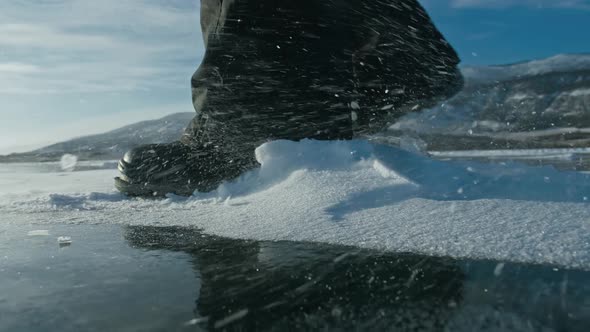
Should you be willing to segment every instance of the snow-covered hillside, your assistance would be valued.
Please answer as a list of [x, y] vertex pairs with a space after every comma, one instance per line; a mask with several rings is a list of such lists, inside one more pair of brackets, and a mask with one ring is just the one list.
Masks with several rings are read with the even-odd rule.
[[466, 66], [461, 70], [468, 85], [485, 84], [489, 84], [495, 82], [506, 81], [558, 72], [564, 73], [569, 72], [584, 71], [590, 69], [590, 54], [561, 54], [548, 58], [522, 62], [508, 65], [488, 66]]
[[453, 98], [438, 106], [420, 113], [409, 114], [391, 127], [391, 134], [398, 135], [410, 133], [419, 136], [426, 141], [431, 150], [499, 148], [582, 147], [590, 146], [590, 55], [560, 55], [546, 59], [503, 66], [475, 67], [467, 67], [462, 70], [466, 80], [464, 90]]
[[213, 193], [198, 193], [189, 198], [170, 196], [166, 200], [129, 199], [113, 191], [114, 170], [101, 170], [102, 164], [96, 163], [96, 169], [78, 172], [37, 171], [18, 165], [0, 165], [0, 211], [3, 223], [33, 223], [41, 226], [46, 223], [110, 223], [160, 226], [181, 225], [202, 229], [205, 233], [244, 239], [306, 241], [339, 244], [398, 252], [409, 252], [440, 256], [466, 257], [550, 264], [590, 269], [590, 201], [590, 175], [576, 172], [561, 172], [549, 167], [529, 167], [512, 163], [492, 165], [468, 162], [443, 162], [395, 148], [371, 144], [365, 141], [329, 142], [307, 141], [298, 142], [276, 141], [260, 146], [255, 153], [262, 168], [250, 172], [233, 182], [224, 184]]
[[22, 153], [5, 156], [0, 156], [0, 162], [5, 161], [15, 162], [30, 161], [55, 161], [60, 159], [63, 154], [75, 154], [79, 159], [86, 160], [109, 159], [118, 159], [127, 151], [131, 148], [138, 145], [152, 143], [163, 143], [175, 140], [180, 137], [190, 120], [194, 117], [194, 113], [187, 112], [174, 114], [155, 120], [143, 121], [130, 125], [102, 134], [82, 137], [59, 143], [26, 153]]

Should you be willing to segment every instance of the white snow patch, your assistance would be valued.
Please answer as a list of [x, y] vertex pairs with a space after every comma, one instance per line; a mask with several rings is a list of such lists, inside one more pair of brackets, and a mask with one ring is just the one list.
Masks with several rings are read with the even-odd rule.
[[261, 166], [232, 182], [226, 182], [212, 193], [198, 193], [188, 199], [172, 195], [163, 200], [129, 199], [113, 191], [112, 177], [117, 173], [113, 170], [64, 173], [16, 174], [0, 170], [0, 212], [4, 223], [115, 223], [129, 225], [180, 226], [201, 228], [206, 233], [235, 238], [277, 241], [281, 240], [322, 242], [398, 252], [409, 252], [441, 256], [482, 258], [506, 261], [545, 263], [590, 269], [590, 205], [587, 200], [590, 195], [590, 175], [574, 172], [562, 172], [550, 167], [532, 167], [511, 163], [497, 165], [468, 162], [444, 162], [400, 149], [370, 143], [366, 141], [337, 141], [325, 142], [306, 140], [300, 142], [280, 141], [266, 143], [255, 151]]
[[528, 99], [534, 98], [533, 96], [522, 93], [517, 93], [507, 98], [507, 101], [513, 101], [517, 102], [522, 101]]
[[590, 89], [578, 89], [571, 92], [570, 91], [570, 96], [578, 97], [582, 96], [586, 96], [590, 95]]
[[524, 149], [502, 150], [480, 150], [458, 151], [431, 151], [430, 154], [441, 158], [447, 157], [451, 158], [464, 157], [474, 157], [497, 158], [505, 158], [507, 157], [515, 159], [520, 158], [525, 159], [529, 158], [542, 159], [560, 159], [571, 160], [573, 156], [583, 154], [590, 154], [590, 148], [565, 148], [561, 149]]
[[379, 160], [374, 160], [373, 164], [373, 168], [384, 178], [399, 178], [399, 176], [394, 172], [381, 163]]
[[38, 236], [48, 236], [50, 235], [48, 230], [32, 230], [34, 231], [30, 231], [26, 234], [29, 236], [35, 237]]

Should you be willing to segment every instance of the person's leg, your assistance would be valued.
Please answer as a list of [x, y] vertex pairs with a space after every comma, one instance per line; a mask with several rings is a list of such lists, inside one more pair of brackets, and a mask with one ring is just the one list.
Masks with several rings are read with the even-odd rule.
[[[203, 62], [192, 78], [193, 100], [199, 117], [187, 132], [187, 136], [200, 139], [204, 132], [210, 132], [209, 136], [222, 127], [225, 139], [238, 138], [238, 142], [251, 142], [256, 145], [267, 140], [279, 138], [298, 140], [302, 138], [347, 139], [352, 137], [352, 127], [359, 134], [376, 131], [410, 109], [420, 109], [439, 99], [451, 96], [461, 87], [462, 80], [457, 68], [459, 58], [433, 24], [425, 11], [416, 0], [351, 0], [329, 1], [307, 0], [292, 1], [284, 0], [202, 0], [202, 27], [206, 50]], [[216, 124], [214, 130], [208, 130], [204, 123]]]
[[[336, 26], [328, 26], [322, 19], [328, 9], [321, 1], [302, 0], [298, 1], [265, 1], [243, 0], [232, 1], [202, 0], [202, 26], [206, 50], [203, 62], [192, 78], [193, 99], [198, 115], [184, 139], [193, 137], [199, 140], [204, 136], [209, 139], [231, 140], [236, 137], [238, 142], [251, 142], [256, 145], [268, 140], [314, 138], [336, 139], [352, 137], [349, 112], [345, 100], [337, 98], [342, 92], [342, 87], [352, 85], [346, 68], [336, 68], [346, 64], [344, 53], [349, 36]], [[213, 125], [216, 129], [208, 130], [208, 125]]]
[[116, 181], [118, 189], [129, 194], [164, 193], [176, 187], [183, 188], [172, 192], [187, 194], [194, 189], [201, 191], [211, 190], [223, 180], [235, 177], [245, 170], [255, 166], [254, 148], [263, 142], [275, 139], [348, 139], [382, 129], [384, 125], [411, 109], [418, 109], [455, 93], [462, 83], [457, 67], [459, 59], [416, 0], [201, 0], [201, 22], [206, 51], [201, 65], [192, 78], [193, 101], [197, 114], [180, 141], [169, 145], [140, 147], [127, 154], [120, 164], [122, 177]]

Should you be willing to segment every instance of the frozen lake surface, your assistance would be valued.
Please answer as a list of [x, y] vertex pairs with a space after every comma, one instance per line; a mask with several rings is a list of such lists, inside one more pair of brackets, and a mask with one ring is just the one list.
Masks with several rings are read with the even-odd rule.
[[[296, 242], [243, 241], [206, 235], [192, 228], [78, 224], [12, 225], [0, 224], [0, 331], [166, 331], [237, 330], [280, 331], [284, 330], [459, 331], [586, 331], [589, 323], [590, 272], [549, 266], [478, 260], [459, 260], [410, 254], [398, 254], [352, 247]], [[55, 242], [58, 236], [70, 236], [71, 245], [63, 246]]]
[[[0, 164], [0, 330], [61, 331], [238, 329], [279, 330], [287, 328], [339, 330], [364, 329], [371, 330], [522, 331], [545, 330], [584, 331], [590, 323], [589, 291], [590, 267], [590, 181], [587, 174], [512, 162], [482, 163], [440, 155], [450, 161], [439, 161], [417, 154], [364, 142], [275, 142], [262, 145], [256, 152], [262, 167], [220, 187], [217, 191], [187, 198], [171, 196], [164, 200], [129, 199], [113, 191], [114, 162], [80, 162], [64, 171], [61, 164]], [[551, 155], [530, 153], [533, 160]]]

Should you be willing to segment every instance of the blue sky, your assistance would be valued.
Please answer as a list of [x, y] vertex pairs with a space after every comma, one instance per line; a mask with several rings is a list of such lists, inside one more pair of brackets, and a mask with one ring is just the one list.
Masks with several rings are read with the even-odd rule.
[[[0, 2], [0, 153], [20, 151], [77, 136], [101, 132], [127, 124], [176, 112], [191, 111], [189, 79], [200, 62], [203, 51], [199, 28], [199, 0], [21, 0]], [[500, 64], [550, 56], [559, 53], [590, 53], [590, 0], [422, 0], [435, 22], [458, 51], [466, 65]]]
[[465, 65], [502, 64], [547, 57], [560, 53], [586, 53], [590, 51], [590, 0], [422, 0], [438, 27], [460, 54]]

